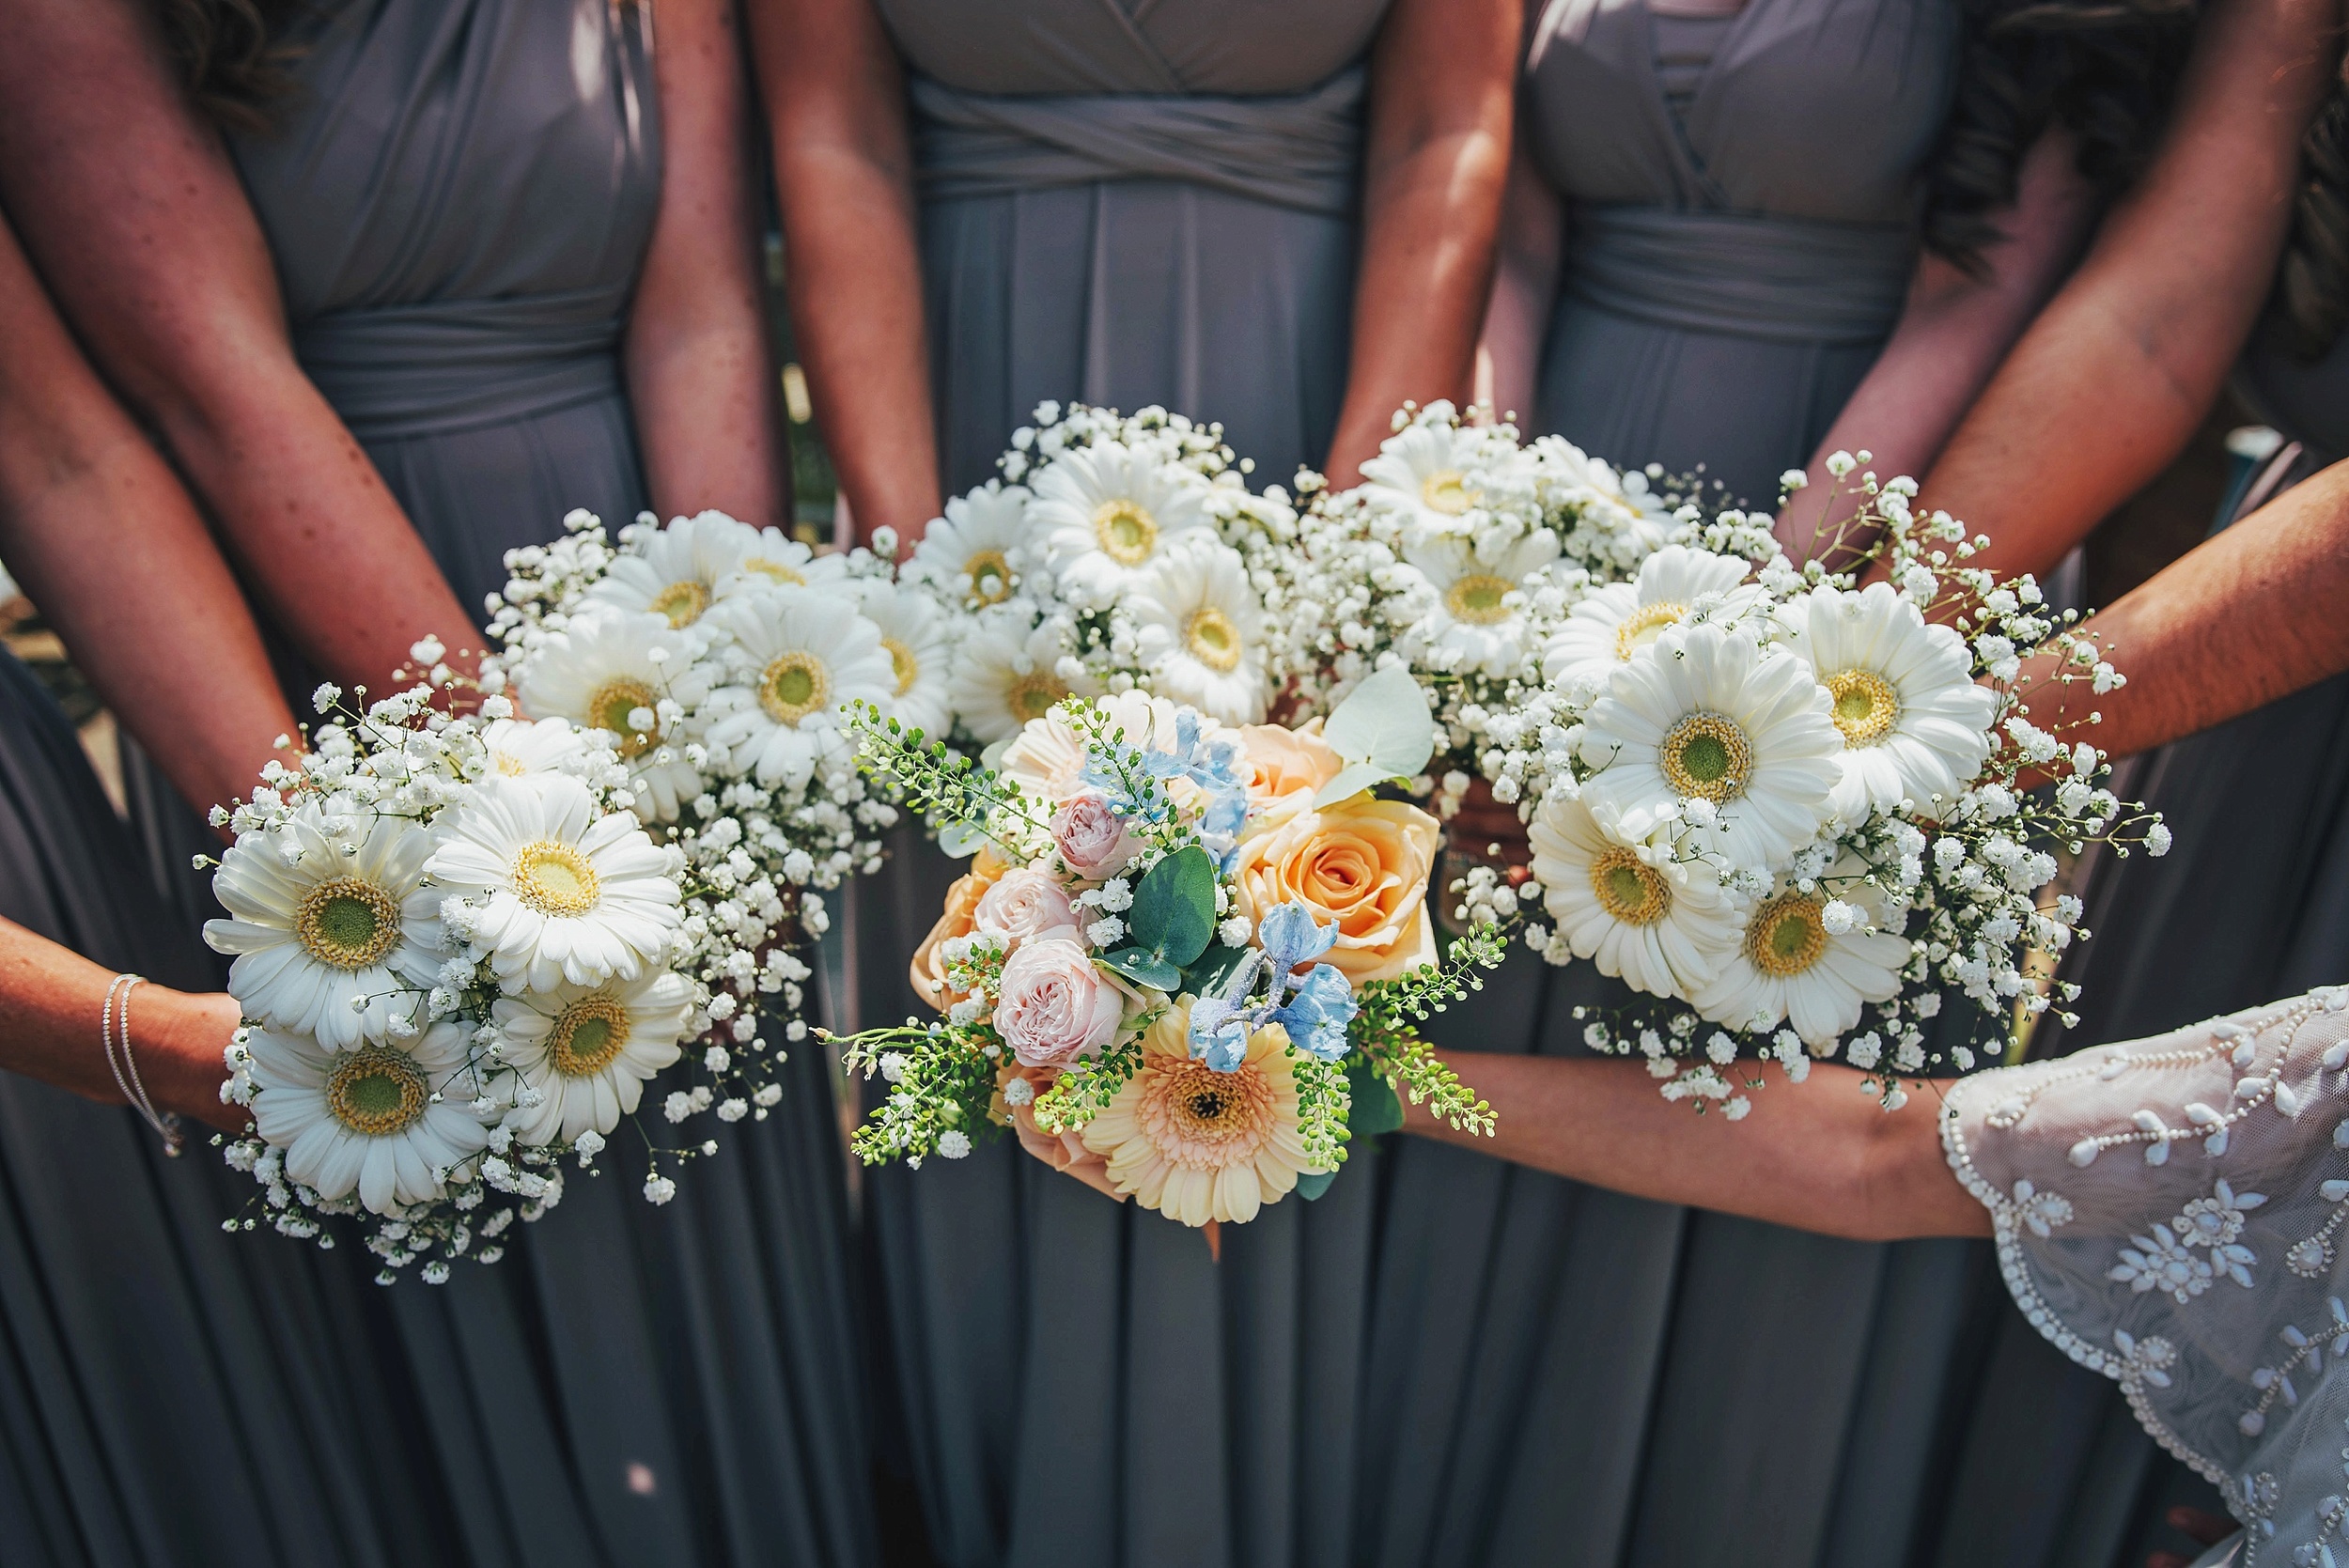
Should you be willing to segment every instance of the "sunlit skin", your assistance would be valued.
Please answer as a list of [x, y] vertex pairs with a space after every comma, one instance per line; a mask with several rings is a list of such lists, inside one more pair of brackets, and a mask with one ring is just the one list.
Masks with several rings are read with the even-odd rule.
[[[0, 198], [25, 230], [34, 260], [104, 376], [154, 427], [204, 501], [257, 597], [313, 662], [343, 681], [381, 687], [428, 631], [454, 649], [474, 644], [474, 611], [459, 604], [366, 455], [296, 364], [267, 244], [218, 136], [186, 103], [144, 8], [126, 0], [27, 0], [10, 12], [10, 47], [0, 59]], [[729, 10], [716, 0], [682, 0], [660, 7], [657, 74], [666, 136], [662, 202], [623, 344], [653, 505], [663, 516], [716, 505], [755, 522], [784, 519], [789, 497], [758, 299], [745, 142], [748, 110]]]
[[[912, 160], [902, 69], [870, 0], [754, 0], [750, 10], [754, 54], [771, 133], [779, 202], [791, 265], [790, 293], [811, 394], [851, 515], [865, 536], [881, 524], [914, 541], [941, 505], [925, 334]], [[1371, 54], [1361, 247], [1348, 384], [1327, 466], [1334, 484], [1350, 485], [1390, 430], [1391, 414], [1406, 400], [1463, 399], [1470, 389], [1475, 333], [1488, 286], [1507, 153], [1520, 8], [1496, 0], [1400, 0], [1389, 9]]]

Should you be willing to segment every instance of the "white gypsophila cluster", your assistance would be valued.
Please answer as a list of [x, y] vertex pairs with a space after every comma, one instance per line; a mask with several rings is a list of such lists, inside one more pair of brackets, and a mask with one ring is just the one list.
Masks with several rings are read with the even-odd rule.
[[[238, 837], [218, 862], [213, 888], [230, 916], [206, 927], [212, 946], [236, 955], [229, 985], [245, 1016], [227, 1054], [225, 1100], [250, 1108], [254, 1134], [225, 1143], [229, 1164], [257, 1177], [272, 1228], [333, 1246], [327, 1217], [350, 1217], [389, 1282], [412, 1264], [437, 1283], [459, 1257], [494, 1263], [512, 1222], [536, 1220], [562, 1199], [567, 1157], [587, 1170], [639, 1107], [647, 1083], [743, 1011], [736, 974], [795, 1011], [807, 971], [785, 945], [797, 933], [777, 898], [741, 899], [676, 831], [644, 827], [645, 776], [615, 736], [553, 717], [521, 721], [506, 696], [485, 693], [474, 712], [452, 716], [434, 702], [465, 687], [429, 638], [412, 651], [426, 681], [363, 707], [330, 684], [315, 694], [321, 722], [298, 768], [272, 762], [250, 799], [213, 816]], [[753, 1049], [725, 1063], [706, 1060], [700, 1094], [772, 1105], [774, 1056]], [[669, 1184], [659, 1167], [690, 1152], [647, 1147], [648, 1186]], [[740, 907], [723, 923], [702, 912], [730, 890]]]
[[[1655, 1002], [1587, 1014], [1589, 1045], [1646, 1059], [1667, 1095], [1744, 1115], [1757, 1059], [1774, 1060], [1798, 1081], [1812, 1059], [1838, 1057], [1872, 1076], [1888, 1107], [1904, 1102], [1903, 1080], [1996, 1063], [2018, 1024], [2077, 996], [2046, 978], [2080, 930], [2081, 901], [2055, 889], [2061, 861], [2093, 841], [2165, 853], [2170, 837], [2157, 816], [2115, 799], [2103, 753], [2034, 727], [2020, 710], [2032, 684], [2081, 682], [2099, 694], [2123, 683], [2071, 612], [2052, 612], [2030, 577], [2008, 582], [1964, 564], [1988, 543], [1945, 514], [1912, 515], [1913, 482], [1860, 475], [1846, 533], [1875, 539], [1859, 560], [1888, 579], [1868, 584], [1775, 554], [1751, 569], [1765, 538], [1745, 514], [1695, 521], [1621, 582], [1585, 593], [1549, 644], [1542, 687], [1492, 725], [1482, 770], [1530, 822], [1532, 877], [1514, 889], [1490, 872], [1465, 880], [1459, 918], [1487, 924], [1529, 913], [1528, 940], [1554, 964], [1585, 959]], [[1841, 482], [1861, 460], [1839, 454], [1829, 467]]]
[[1352, 489], [1332, 493], [1312, 475], [1299, 480], [1312, 499], [1301, 530], [1295, 634], [1304, 644], [1297, 662], [1314, 672], [1297, 690], [1307, 709], [1328, 711], [1375, 669], [1400, 665], [1428, 689], [1443, 731], [1440, 802], [1455, 806], [1489, 745], [1488, 729], [1540, 687], [1546, 652], [1572, 607], [1597, 587], [1619, 581], [1698, 513], [1668, 504], [1640, 473], [1622, 474], [1556, 436], [1522, 445], [1516, 427], [1439, 403], [1396, 414], [1395, 429]]
[[1153, 407], [1133, 413], [1045, 402], [999, 462], [1004, 476], [951, 500], [900, 568], [899, 583], [932, 605], [953, 660], [944, 704], [950, 721], [915, 726], [976, 748], [1006, 740], [1065, 698], [1143, 690], [1187, 704], [1224, 723], [1258, 722], [1299, 660], [1293, 585], [1299, 518], [1283, 490], [1249, 491], [1244, 478], [1252, 466], [1222, 444], [1221, 428]]

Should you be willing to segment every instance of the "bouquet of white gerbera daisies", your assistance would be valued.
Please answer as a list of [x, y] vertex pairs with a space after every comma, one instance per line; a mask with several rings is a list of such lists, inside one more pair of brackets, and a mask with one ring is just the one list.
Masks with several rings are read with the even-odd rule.
[[2004, 582], [1964, 564], [1983, 543], [1944, 514], [1912, 516], [1913, 483], [1864, 474], [1843, 534], [1872, 541], [1855, 559], [1889, 579], [1867, 583], [1774, 555], [1755, 573], [1753, 523], [1735, 514], [1687, 521], [1625, 582], [1581, 592], [1547, 641], [1543, 685], [1488, 724], [1484, 770], [1531, 821], [1532, 877], [1511, 895], [1490, 871], [1473, 877], [1463, 916], [1495, 920], [1537, 901], [1548, 915], [1528, 936], [1552, 963], [1587, 960], [1654, 1001], [1591, 1013], [1585, 1037], [1597, 1049], [1645, 1056], [1668, 1095], [1744, 1114], [1757, 1058], [1773, 1059], [1799, 1081], [1812, 1058], [1837, 1057], [1872, 1074], [1889, 1105], [1903, 1099], [1902, 1079], [1998, 1061], [2015, 1025], [2077, 995], [2044, 978], [2079, 930], [2080, 901], [2050, 891], [2060, 861], [2095, 842], [2164, 853], [2169, 836], [2157, 817], [2113, 797], [2103, 753], [2037, 729], [2018, 711], [2022, 663], [2035, 654], [2058, 655], [2059, 678], [2107, 691], [2122, 681], [2071, 612], [2053, 613], [2030, 577]]
[[974, 749], [1007, 740], [1063, 699], [1143, 690], [1187, 704], [1225, 723], [1259, 722], [1297, 660], [1290, 603], [1298, 519], [1282, 491], [1250, 492], [1242, 477], [1251, 466], [1221, 442], [1221, 430], [1153, 407], [1125, 417], [1114, 411], [1044, 403], [1000, 462], [1005, 476], [952, 500], [902, 566], [899, 582], [930, 601], [953, 657], [944, 700], [952, 724], [920, 723], [926, 735]]
[[[352, 1216], [389, 1281], [413, 1262], [436, 1283], [460, 1255], [493, 1262], [514, 1219], [535, 1220], [562, 1198], [567, 1157], [586, 1169], [637, 1109], [646, 1082], [679, 1060], [690, 1038], [707, 1045], [702, 1069], [743, 1110], [774, 1103], [770, 1060], [723, 1044], [745, 1038], [751, 1011], [725, 982], [739, 972], [794, 1009], [805, 970], [785, 946], [798, 935], [778, 901], [749, 901], [725, 922], [692, 913], [722, 892], [682, 848], [648, 834], [636, 813], [677, 781], [620, 735], [550, 717], [525, 723], [498, 694], [459, 718], [433, 707], [434, 691], [458, 685], [430, 641], [414, 649], [429, 681], [361, 708], [322, 686], [310, 752], [297, 770], [273, 763], [250, 800], [215, 816], [239, 835], [219, 861], [213, 887], [230, 917], [207, 925], [210, 942], [235, 956], [229, 984], [246, 1017], [228, 1055], [227, 1098], [251, 1108], [254, 1134], [226, 1144], [229, 1162], [257, 1177], [276, 1230], [332, 1245], [327, 1217]], [[693, 1152], [646, 1143], [646, 1198], [663, 1203], [675, 1188], [664, 1170]]]
[[1439, 962], [1424, 899], [1439, 829], [1411, 803], [1374, 798], [1367, 786], [1423, 768], [1433, 738], [1423, 694], [1400, 673], [1367, 684], [1322, 727], [1225, 726], [1191, 708], [1137, 691], [1062, 702], [1020, 729], [992, 771], [867, 713], [856, 722], [870, 759], [941, 821], [963, 826], [986, 846], [911, 964], [914, 984], [946, 1017], [848, 1038], [844, 1060], [892, 1085], [853, 1145], [866, 1161], [966, 1157], [976, 1139], [1009, 1128], [1031, 1153], [1099, 1189], [1194, 1226], [1248, 1220], [1290, 1192], [1317, 1198], [1344, 1161], [1348, 1137], [1399, 1126], [1398, 1088], [1456, 1126], [1490, 1130], [1491, 1114], [1432, 1053], [1411, 1024], [1468, 987], [1502, 955], [1498, 933], [1477, 932]]

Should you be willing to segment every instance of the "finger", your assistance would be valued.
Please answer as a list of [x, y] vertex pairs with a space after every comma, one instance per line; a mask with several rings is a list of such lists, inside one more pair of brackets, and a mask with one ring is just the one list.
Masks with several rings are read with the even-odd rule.
[[2182, 1504], [2170, 1510], [2167, 1517], [2170, 1524], [2205, 1546], [2217, 1544], [2233, 1532], [2236, 1527], [2231, 1518]]

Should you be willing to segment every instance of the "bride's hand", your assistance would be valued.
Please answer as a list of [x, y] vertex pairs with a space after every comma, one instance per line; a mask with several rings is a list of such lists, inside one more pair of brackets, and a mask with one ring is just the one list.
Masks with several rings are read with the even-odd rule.
[[[2204, 1547], [2214, 1545], [2238, 1530], [2238, 1527], [2232, 1519], [2182, 1505], [2169, 1510], [2164, 1518], [2170, 1526]], [[2191, 1560], [2175, 1552], [2156, 1551], [2148, 1556], [2147, 1568], [2187, 1568]]]

